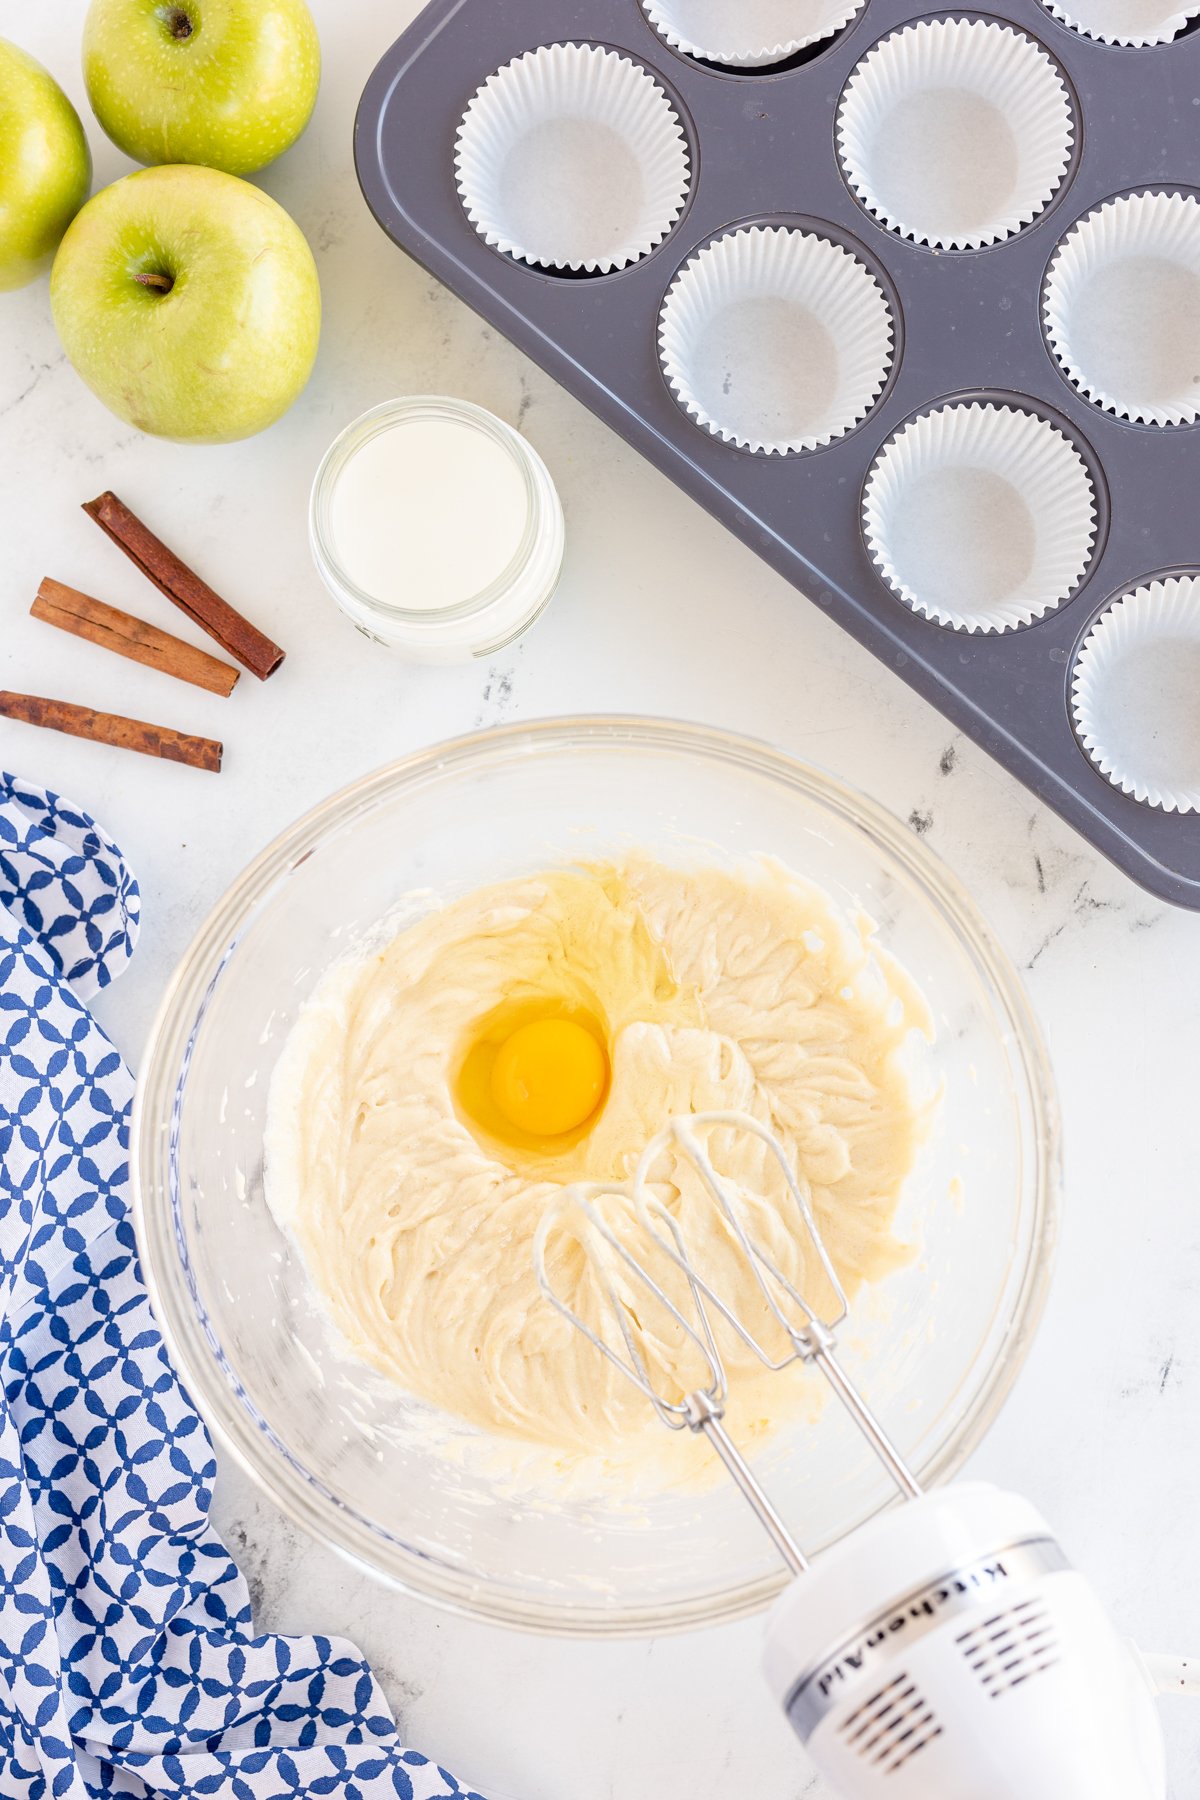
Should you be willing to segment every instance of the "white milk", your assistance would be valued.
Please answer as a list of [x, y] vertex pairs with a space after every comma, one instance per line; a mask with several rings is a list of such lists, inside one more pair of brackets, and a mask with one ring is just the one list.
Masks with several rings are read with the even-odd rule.
[[332, 444], [316, 474], [310, 504], [308, 536], [319, 574], [337, 603], [364, 634], [420, 660], [444, 661], [488, 655], [519, 637], [549, 602], [559, 578], [564, 550], [564, 514], [549, 471], [532, 446], [506, 423], [469, 401], [441, 396], [413, 396], [382, 403], [349, 424]]
[[332, 544], [340, 566], [353, 585], [380, 602], [409, 611], [431, 611], [456, 606], [479, 595], [509, 568], [525, 534], [530, 510], [528, 490], [512, 454], [471, 425], [453, 419], [421, 417], [400, 420], [363, 443], [339, 470], [329, 504]]

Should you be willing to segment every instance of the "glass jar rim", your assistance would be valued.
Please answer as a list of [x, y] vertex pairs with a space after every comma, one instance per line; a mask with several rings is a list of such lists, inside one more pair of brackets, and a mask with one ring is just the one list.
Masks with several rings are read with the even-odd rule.
[[[327, 572], [351, 601], [371, 614], [421, 629], [481, 616], [522, 578], [535, 552], [544, 520], [544, 502], [539, 477], [550, 483], [550, 476], [537, 452], [505, 421], [478, 404], [453, 396], [423, 394], [396, 398], [379, 403], [350, 421], [330, 444], [318, 467], [310, 494], [309, 525], [313, 553], [323, 574]], [[486, 436], [508, 455], [521, 480], [527, 504], [523, 533], [508, 563], [484, 589], [452, 605], [429, 608], [405, 608], [383, 600], [359, 586], [348, 575], [336, 552], [330, 512], [337, 480], [354, 455], [384, 431], [430, 419], [452, 422]]]

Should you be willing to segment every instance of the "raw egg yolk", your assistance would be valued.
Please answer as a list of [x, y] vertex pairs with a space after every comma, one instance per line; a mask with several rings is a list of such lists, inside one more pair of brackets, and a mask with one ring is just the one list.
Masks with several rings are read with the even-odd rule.
[[608, 1072], [605, 1051], [588, 1029], [569, 1019], [553, 1018], [528, 1023], [514, 1031], [500, 1047], [491, 1074], [491, 1096], [504, 1118], [519, 1131], [534, 1137], [555, 1137], [573, 1131], [588, 1119], [603, 1098]]

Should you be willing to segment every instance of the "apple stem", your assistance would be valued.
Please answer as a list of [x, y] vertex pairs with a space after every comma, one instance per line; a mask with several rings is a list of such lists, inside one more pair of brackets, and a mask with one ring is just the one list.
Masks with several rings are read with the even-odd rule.
[[174, 284], [174, 278], [167, 274], [156, 272], [141, 272], [134, 275], [134, 280], [144, 286], [163, 293], [169, 292]]

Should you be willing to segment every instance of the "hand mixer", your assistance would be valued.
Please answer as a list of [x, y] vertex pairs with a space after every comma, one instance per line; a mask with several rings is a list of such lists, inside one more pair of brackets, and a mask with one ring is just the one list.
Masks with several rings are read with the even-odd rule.
[[[926, 1493], [838, 1361], [834, 1334], [848, 1314], [847, 1299], [798, 1176], [772, 1132], [748, 1114], [711, 1111], [675, 1120], [648, 1145], [629, 1185], [581, 1184], [568, 1189], [542, 1221], [533, 1253], [541, 1291], [643, 1395], [666, 1426], [705, 1434], [796, 1577], [770, 1614], [764, 1653], [767, 1679], [816, 1765], [848, 1800], [1165, 1800], [1163, 1741], [1152, 1696], [1156, 1690], [1199, 1691], [1196, 1666], [1180, 1658], [1144, 1658], [1119, 1636], [1088, 1579], [1073, 1569], [1036, 1507], [1023, 1498], [976, 1482]], [[820, 1368], [906, 1501], [857, 1529], [810, 1564], [722, 1424], [728, 1389], [719, 1335], [724, 1327], [772, 1372], [801, 1361]], [[810, 1305], [751, 1227], [745, 1194], [717, 1174], [707, 1143], [717, 1126], [755, 1134], [780, 1167], [788, 1226], [812, 1244], [833, 1306]], [[770, 1331], [753, 1330], [694, 1257], [676, 1217], [654, 1190], [654, 1171], [673, 1144], [699, 1173], [723, 1237], [752, 1271]], [[667, 1330], [698, 1359], [701, 1384], [685, 1393], [670, 1392], [648, 1372], [645, 1315], [655, 1307]], [[554, 1253], [564, 1234], [580, 1248], [613, 1332], [592, 1327], [559, 1291], [564, 1259]], [[618, 1228], [605, 1199], [622, 1205]]]

